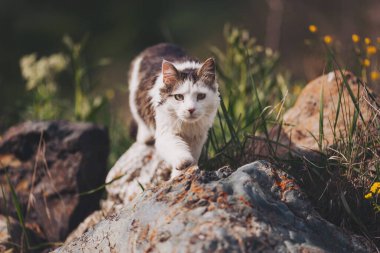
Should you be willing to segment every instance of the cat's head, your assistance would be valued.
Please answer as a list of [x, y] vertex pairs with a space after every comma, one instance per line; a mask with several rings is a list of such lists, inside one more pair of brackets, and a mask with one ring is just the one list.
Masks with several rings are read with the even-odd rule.
[[195, 122], [205, 117], [213, 116], [219, 104], [219, 100], [218, 85], [216, 81], [215, 64], [214, 59], [210, 58], [203, 63], [188, 62], [177, 64], [164, 60], [162, 64], [162, 78], [164, 86], [160, 90], [161, 99], [165, 100], [166, 107], [170, 112], [175, 114], [179, 119], [185, 122]]

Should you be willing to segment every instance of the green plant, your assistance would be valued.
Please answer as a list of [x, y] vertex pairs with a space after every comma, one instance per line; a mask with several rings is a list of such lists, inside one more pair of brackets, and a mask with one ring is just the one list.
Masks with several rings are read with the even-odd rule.
[[[379, 245], [378, 237], [380, 232], [379, 225], [377, 197], [365, 198], [365, 194], [380, 178], [380, 145], [380, 121], [379, 117], [380, 107], [377, 101], [369, 90], [367, 85], [373, 85], [377, 80], [374, 68], [371, 73], [368, 68], [373, 68], [370, 59], [374, 60], [378, 45], [371, 45], [370, 39], [366, 38], [363, 44], [359, 44], [360, 38], [355, 34], [351, 37], [354, 44], [354, 56], [355, 60], [353, 66], [343, 65], [348, 67], [360, 78], [353, 80], [341, 66], [348, 60], [340, 56], [335, 40], [329, 35], [320, 37], [317, 32], [317, 37], [325, 51], [328, 64], [326, 71], [333, 71], [340, 76], [342, 84], [339, 88], [338, 98], [335, 111], [335, 116], [333, 122], [328, 122], [331, 129], [327, 129], [324, 123], [323, 108], [323, 100], [321, 95], [319, 127], [320, 125], [320, 136], [327, 130], [331, 130], [334, 142], [327, 145], [323, 145], [324, 138], [317, 139], [321, 154], [319, 164], [315, 166], [309, 163], [309, 167], [313, 167], [321, 176], [317, 182], [321, 185], [313, 184], [314, 190], [309, 187], [305, 187], [315, 201], [321, 213], [335, 223], [342, 224], [346, 227], [361, 233]], [[312, 33], [316, 33], [316, 31], [309, 28]], [[356, 93], [352, 88], [356, 86]], [[326, 36], [331, 38], [326, 41]]]
[[94, 95], [93, 91], [97, 84], [90, 82], [89, 74], [89, 70], [96, 67], [108, 65], [111, 61], [105, 58], [98, 61], [93, 67], [87, 64], [84, 58], [84, 51], [86, 47], [88, 36], [85, 36], [80, 43], [74, 43], [72, 39], [66, 35], [63, 38], [63, 42], [67, 49], [71, 65], [70, 64], [73, 79], [74, 89], [74, 104], [73, 119], [81, 121], [95, 121], [101, 109], [107, 105], [108, 101], [106, 96], [102, 94]]
[[210, 131], [201, 159], [203, 166], [210, 169], [226, 163], [233, 167], [239, 166], [244, 160], [246, 144], [249, 136], [254, 136], [258, 133], [268, 134], [268, 128], [272, 125], [278, 123], [282, 109], [292, 103], [293, 99], [284, 99], [288, 96], [289, 74], [278, 71], [279, 54], [257, 44], [256, 39], [252, 38], [247, 31], [226, 25], [224, 32], [226, 47], [225, 52], [215, 47], [211, 49], [217, 60], [218, 81], [220, 85], [221, 99], [221, 105], [217, 115], [216, 123]]
[[27, 106], [24, 117], [41, 120], [47, 120], [61, 117], [63, 112], [60, 108], [61, 102], [57, 97], [58, 90], [57, 75], [64, 71], [69, 63], [68, 58], [63, 54], [59, 53], [37, 59], [37, 55], [34, 53], [21, 58], [20, 65], [22, 75], [26, 81], [26, 89], [32, 93], [32, 101], [31, 105]]
[[[226, 165], [236, 168], [246, 161], [246, 149], [250, 139], [261, 140], [267, 144], [270, 156], [265, 157], [294, 176], [297, 181], [309, 195], [324, 217], [335, 223], [352, 229], [375, 241], [379, 232], [377, 228], [378, 220], [376, 214], [379, 210], [376, 197], [370, 199], [373, 209], [368, 209], [369, 201], [363, 197], [373, 182], [379, 181], [380, 163], [379, 157], [380, 131], [379, 107], [370, 93], [361, 92], [368, 88], [359, 78], [357, 94], [352, 90], [347, 78], [336, 57], [337, 51], [333, 49], [334, 43], [332, 36], [323, 36], [320, 41], [327, 51], [326, 62], [326, 70], [338, 72], [343, 78], [342, 85], [339, 89], [335, 120], [331, 121], [325, 118], [323, 88], [320, 95], [319, 114], [319, 132], [317, 136], [313, 136], [319, 148], [319, 160], [310, 160], [303, 154], [278, 142], [279, 136], [273, 136], [270, 129], [274, 127], [282, 128], [281, 112], [295, 100], [287, 92], [289, 81], [288, 76], [277, 69], [278, 55], [257, 45], [255, 40], [245, 31], [227, 26], [225, 30], [225, 38], [228, 45], [224, 53], [221, 49], [212, 48], [218, 63], [217, 68], [221, 93], [221, 106], [214, 126], [211, 130], [202, 154], [201, 167], [207, 169], [214, 169]], [[277, 157], [276, 150], [278, 146], [289, 150], [290, 158]], [[332, 128], [334, 143], [326, 144], [326, 124]], [[352, 101], [353, 109], [347, 106], [347, 101]], [[366, 115], [361, 111], [364, 106], [368, 108]], [[343, 117], [343, 127], [337, 123]], [[363, 72], [360, 68], [359, 76]]]
[[[38, 59], [36, 54], [26, 55], [20, 61], [22, 74], [26, 81], [26, 88], [31, 91], [31, 97], [32, 103], [28, 105], [24, 114], [24, 119], [41, 120], [63, 119], [77, 121], [84, 121], [98, 123], [108, 127], [111, 141], [111, 150], [109, 162], [110, 167], [124, 151], [130, 146], [131, 142], [126, 124], [121, 119], [117, 112], [110, 113], [110, 103], [116, 92], [112, 89], [108, 89], [104, 91], [97, 89], [99, 83], [95, 83], [91, 77], [94, 71], [109, 64], [111, 60], [104, 58], [89, 64], [85, 57], [87, 37], [86, 35], [79, 43], [74, 42], [68, 35], [63, 36], [63, 43], [65, 46], [65, 52], [56, 54]], [[67, 83], [72, 83], [72, 87], [68, 88]], [[60, 78], [64, 73], [66, 78]], [[67, 94], [67, 90], [73, 93]]]

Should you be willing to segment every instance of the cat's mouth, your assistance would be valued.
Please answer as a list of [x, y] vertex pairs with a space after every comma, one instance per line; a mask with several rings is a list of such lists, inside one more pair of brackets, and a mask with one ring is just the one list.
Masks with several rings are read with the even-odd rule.
[[195, 122], [199, 120], [200, 119], [200, 115], [189, 115], [185, 117], [184, 120], [186, 122]]

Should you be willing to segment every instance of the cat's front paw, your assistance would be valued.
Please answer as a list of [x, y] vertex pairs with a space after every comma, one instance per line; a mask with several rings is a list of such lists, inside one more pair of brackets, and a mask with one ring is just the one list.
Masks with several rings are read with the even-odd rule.
[[184, 170], [193, 165], [194, 165], [194, 160], [186, 159], [185, 159], [181, 161], [180, 162], [177, 166], [174, 167], [178, 170]]

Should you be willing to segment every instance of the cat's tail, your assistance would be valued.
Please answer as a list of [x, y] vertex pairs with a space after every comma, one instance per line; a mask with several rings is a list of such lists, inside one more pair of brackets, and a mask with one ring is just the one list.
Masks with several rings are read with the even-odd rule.
[[138, 108], [141, 102], [137, 101], [136, 97], [139, 92], [139, 87], [140, 81], [139, 74], [141, 62], [143, 58], [142, 56], [138, 56], [132, 61], [128, 75], [129, 89], [129, 103], [132, 116], [132, 119], [130, 123], [130, 136], [140, 143], [144, 143], [148, 145], [152, 145], [154, 143], [154, 139], [153, 135], [151, 131], [144, 121], [139, 113]]
[[[137, 135], [138, 126], [137, 123], [133, 117], [133, 114], [130, 120], [129, 127], [129, 137], [135, 141], [136, 141]], [[136, 59], [137, 58], [133, 59], [131, 63], [130, 64], [129, 70], [127, 73], [127, 77], [128, 85], [130, 88], [132, 80], [132, 77], [133, 67], [135, 63]], [[129, 87], [129, 92], [131, 92], [131, 90]], [[131, 100], [131, 96], [130, 94], [130, 98]], [[130, 109], [131, 111], [131, 108]]]

